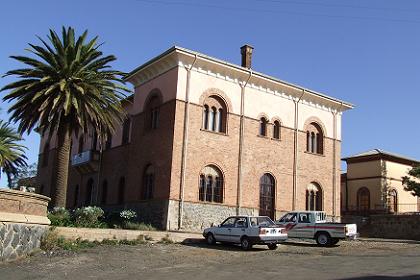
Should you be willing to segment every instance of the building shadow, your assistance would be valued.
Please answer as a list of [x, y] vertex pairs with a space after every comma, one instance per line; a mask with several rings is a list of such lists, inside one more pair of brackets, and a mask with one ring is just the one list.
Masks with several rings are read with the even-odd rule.
[[[181, 244], [190, 247], [203, 248], [213, 250], [228, 251], [232, 251], [245, 252], [240, 246], [240, 245], [228, 243], [217, 243], [214, 245], [210, 245], [206, 243], [205, 239], [195, 239], [192, 238], [184, 240]], [[269, 250], [267, 246], [261, 245], [255, 245], [248, 251], [253, 252], [263, 252]]]
[[399, 280], [405, 280], [405, 279], [409, 280], [420, 279], [420, 275], [418, 274], [414, 275], [400, 276], [385, 276], [381, 275], [356, 277], [346, 278], [340, 278], [340, 280], [392, 280], [390, 279]]

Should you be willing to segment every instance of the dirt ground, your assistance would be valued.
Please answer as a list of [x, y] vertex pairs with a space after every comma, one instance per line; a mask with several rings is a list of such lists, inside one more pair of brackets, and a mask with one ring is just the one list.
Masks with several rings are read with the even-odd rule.
[[110, 279], [236, 279], [396, 279], [420, 279], [420, 243], [404, 243], [363, 241], [341, 242], [338, 246], [330, 248], [321, 248], [310, 242], [301, 242], [297, 241], [283, 244], [275, 251], [271, 251], [263, 246], [255, 246], [253, 250], [244, 252], [239, 247], [222, 245], [209, 246], [201, 243], [187, 244], [148, 244], [132, 246], [128, 245], [114, 246], [101, 246], [76, 252], [59, 252], [51, 255], [41, 252], [29, 258], [14, 262], [0, 265], [0, 279]]

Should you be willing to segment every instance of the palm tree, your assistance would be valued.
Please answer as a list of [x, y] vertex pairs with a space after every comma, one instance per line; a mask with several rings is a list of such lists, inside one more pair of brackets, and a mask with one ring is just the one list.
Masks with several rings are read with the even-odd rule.
[[71, 140], [72, 135], [77, 135], [85, 133], [90, 129], [94, 129], [102, 141], [109, 134], [114, 132], [116, 127], [124, 121], [125, 115], [121, 105], [121, 100], [129, 90], [123, 86], [125, 73], [111, 69], [109, 63], [117, 59], [113, 55], [103, 56], [102, 52], [98, 50], [97, 37], [86, 42], [87, 32], [86, 30], [76, 41], [74, 29], [62, 27], [61, 40], [55, 31], [49, 30], [48, 43], [38, 36], [43, 45], [29, 44], [29, 50], [36, 57], [10, 56], [14, 59], [25, 64], [26, 68], [8, 71], [5, 76], [17, 76], [18, 80], [3, 87], [0, 91], [11, 90], [2, 100], [16, 102], [8, 109], [11, 114], [11, 121], [19, 123], [18, 131], [22, 133], [29, 133], [34, 129], [49, 137], [56, 133], [57, 139], [57, 168], [55, 192], [52, 198], [53, 206], [65, 207], [66, 199]]
[[2, 171], [6, 174], [8, 182], [8, 186], [10, 189], [16, 186], [13, 179], [17, 177], [19, 174], [22, 168], [27, 166], [27, 158], [25, 155], [21, 155], [12, 161], [6, 161], [3, 167]]
[[22, 139], [20, 135], [7, 123], [0, 120], [0, 167], [1, 171], [5, 172], [8, 178], [9, 188], [10, 186], [11, 176], [17, 172], [17, 168], [26, 165], [26, 156], [24, 155], [25, 147], [18, 143]]

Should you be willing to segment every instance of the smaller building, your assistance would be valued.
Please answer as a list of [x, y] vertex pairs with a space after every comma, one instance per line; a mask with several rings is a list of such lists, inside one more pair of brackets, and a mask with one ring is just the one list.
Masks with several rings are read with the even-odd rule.
[[347, 163], [347, 173], [341, 174], [341, 208], [343, 214], [360, 214], [417, 212], [420, 211], [420, 202], [419, 198], [404, 190], [402, 183], [402, 177], [407, 176], [407, 172], [414, 166], [420, 164], [420, 161], [378, 149], [374, 149], [369, 151], [341, 159]]

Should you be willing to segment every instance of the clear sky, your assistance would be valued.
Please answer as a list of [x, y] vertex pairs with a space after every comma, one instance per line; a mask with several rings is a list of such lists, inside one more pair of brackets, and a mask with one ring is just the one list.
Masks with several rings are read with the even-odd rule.
[[[228, 0], [199, 1], [195, 0], [130, 0], [110, 1], [77, 0], [67, 1], [45, 0], [34, 1], [10, 0], [0, 2], [0, 74], [20, 65], [7, 57], [11, 55], [23, 55], [28, 43], [37, 43], [36, 34], [45, 38], [49, 28], [59, 30], [62, 25], [74, 27], [79, 34], [87, 28], [92, 36], [98, 35], [103, 43], [102, 49], [105, 54], [115, 54], [118, 59], [114, 66], [119, 70], [128, 72], [172, 46], [177, 45], [204, 53], [234, 63], [240, 63], [239, 47], [246, 43], [254, 45], [253, 69], [355, 104], [356, 108], [343, 115], [343, 132], [342, 157], [374, 148], [380, 148], [420, 159], [419, 139], [420, 81], [420, 0]], [[39, 148], [39, 135], [25, 135], [25, 143], [28, 147], [29, 163], [36, 162]], [[8, 120], [6, 112], [9, 104], [2, 103], [0, 117]], [[0, 78], [0, 87], [12, 82], [13, 78]], [[1, 177], [0, 186], [6, 186], [5, 176]]]

